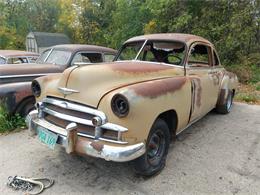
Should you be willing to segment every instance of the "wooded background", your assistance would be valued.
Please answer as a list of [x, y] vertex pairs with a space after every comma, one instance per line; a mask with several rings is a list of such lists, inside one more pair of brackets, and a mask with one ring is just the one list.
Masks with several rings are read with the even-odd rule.
[[84, 43], [101, 45], [118, 49], [123, 42], [131, 37], [142, 34], [172, 32], [189, 33], [201, 36], [211, 41], [215, 46], [220, 56], [223, 65], [238, 74], [240, 81], [246, 83], [250, 82], [255, 83], [260, 81], [260, 0], [245, 0], [243, 1], [235, 0], [128, 0], [0, 0], [0, 49], [25, 49], [25, 38], [29, 31], [58, 32], [64, 33], [68, 35], [74, 43]]

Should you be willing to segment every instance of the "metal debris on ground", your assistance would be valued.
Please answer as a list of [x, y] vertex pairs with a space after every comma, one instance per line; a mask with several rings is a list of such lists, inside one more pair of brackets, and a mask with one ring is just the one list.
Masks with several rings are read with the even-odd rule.
[[[36, 195], [41, 193], [46, 189], [50, 187], [54, 184], [54, 180], [46, 178], [30, 178], [14, 176], [15, 177], [9, 176], [7, 186], [14, 189], [15, 190], [20, 190], [28, 192], [28, 194], [32, 195]], [[38, 190], [33, 190], [36, 188], [38, 188]]]

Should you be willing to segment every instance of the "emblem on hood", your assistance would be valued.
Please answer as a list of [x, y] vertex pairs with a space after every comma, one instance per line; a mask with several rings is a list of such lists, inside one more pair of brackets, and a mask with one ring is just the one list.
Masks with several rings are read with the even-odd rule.
[[65, 95], [69, 95], [75, 93], [79, 93], [79, 91], [71, 89], [60, 87], [58, 87], [59, 92]]

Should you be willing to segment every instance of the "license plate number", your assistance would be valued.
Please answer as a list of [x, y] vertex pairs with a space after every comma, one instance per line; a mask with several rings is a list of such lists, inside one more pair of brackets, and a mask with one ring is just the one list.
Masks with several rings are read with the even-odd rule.
[[55, 146], [58, 138], [58, 134], [57, 136], [56, 134], [49, 131], [41, 127], [39, 127], [37, 128], [38, 132], [38, 138], [40, 141], [42, 143], [48, 146], [49, 148], [54, 149]]

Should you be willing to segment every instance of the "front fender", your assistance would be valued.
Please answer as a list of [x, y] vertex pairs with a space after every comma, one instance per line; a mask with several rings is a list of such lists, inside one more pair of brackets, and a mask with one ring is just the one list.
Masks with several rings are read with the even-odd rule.
[[15, 112], [19, 104], [26, 98], [32, 96], [31, 87], [31, 82], [21, 82], [19, 83], [12, 83], [4, 84], [0, 85], [0, 100], [1, 104], [5, 104], [3, 105], [7, 108], [8, 112], [13, 113]]
[[[140, 142], [145, 142], [148, 136], [150, 130], [154, 122], [160, 114], [166, 112], [164, 111], [173, 110], [177, 113], [178, 121], [178, 125], [177, 129], [182, 128], [187, 125], [189, 119], [189, 115], [191, 103], [191, 82], [185, 77], [179, 77], [175, 78], [171, 78], [161, 79], [135, 84], [121, 88], [111, 92], [104, 97], [100, 102], [98, 109], [104, 111], [107, 117], [109, 122], [121, 125], [127, 128], [129, 130], [123, 134], [123, 139], [131, 144], [134, 144]], [[121, 94], [125, 96], [128, 100], [130, 109], [128, 114], [126, 117], [122, 118], [117, 117], [113, 112], [111, 108], [111, 100], [115, 94]]]

